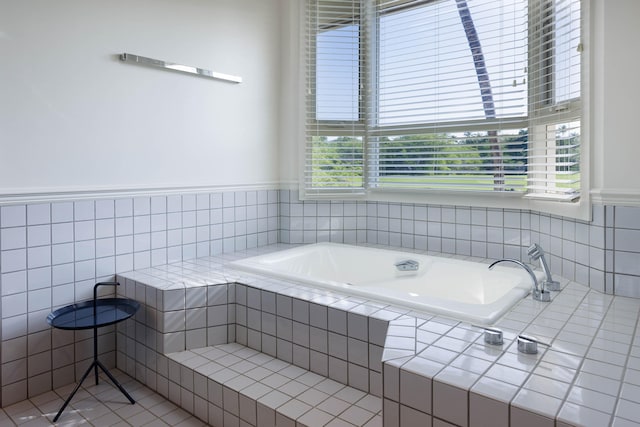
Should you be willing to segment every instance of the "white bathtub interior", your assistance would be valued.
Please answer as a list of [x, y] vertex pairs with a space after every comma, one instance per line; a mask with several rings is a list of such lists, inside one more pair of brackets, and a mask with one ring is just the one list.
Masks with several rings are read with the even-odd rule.
[[[524, 269], [507, 266], [499, 266], [489, 271], [487, 264], [456, 259], [383, 249], [324, 242], [288, 249], [232, 262], [230, 266], [240, 270], [288, 280], [303, 284], [347, 293], [431, 313], [448, 316], [456, 319], [484, 325], [492, 324], [519, 300], [527, 295], [532, 287], [531, 279]], [[407, 260], [418, 261], [419, 267], [416, 271], [400, 271], [395, 264]]]

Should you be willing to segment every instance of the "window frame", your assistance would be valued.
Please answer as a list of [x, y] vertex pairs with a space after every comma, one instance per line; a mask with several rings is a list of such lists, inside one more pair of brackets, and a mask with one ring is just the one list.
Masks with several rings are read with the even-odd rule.
[[[573, 99], [555, 104], [547, 104], [547, 108], [555, 109], [553, 123], [575, 120], [577, 114], [581, 122], [580, 185], [580, 198], [570, 203], [557, 201], [552, 198], [537, 198], [533, 192], [520, 193], [497, 191], [442, 190], [425, 188], [382, 188], [371, 186], [369, 174], [371, 165], [367, 158], [370, 146], [366, 109], [372, 102], [377, 107], [377, 103], [368, 99], [365, 90], [376, 77], [377, 55], [372, 56], [370, 51], [372, 44], [376, 50], [378, 45], [377, 34], [377, 19], [373, 13], [375, 25], [359, 23], [359, 42], [361, 77], [359, 100], [359, 121], [339, 120], [315, 120], [311, 124], [317, 128], [321, 135], [342, 135], [346, 129], [363, 138], [363, 186], [361, 191], [340, 192], [330, 188], [318, 191], [311, 191], [305, 185], [306, 179], [305, 175], [307, 140], [305, 125], [301, 126], [304, 130], [301, 176], [299, 183], [299, 193], [302, 200], [361, 200], [467, 206], [514, 209], [533, 209], [580, 219], [590, 219], [591, 205], [589, 190], [589, 128], [586, 124], [589, 116], [588, 90], [589, 84], [589, 55], [588, 51], [589, 29], [589, 2], [581, 0], [581, 94], [579, 100]], [[400, 127], [405, 131], [409, 128], [419, 129], [437, 127], [439, 132], [455, 131], [460, 132], [461, 126], [476, 131], [494, 129], [501, 119], [493, 119], [432, 123], [425, 123], [417, 125], [398, 125], [372, 126], [376, 134], [397, 134]], [[527, 129], [531, 132], [538, 132], [549, 124], [549, 117], [528, 110], [527, 115], [519, 119], [509, 119], [509, 125], [501, 124], [502, 129]], [[314, 90], [310, 91], [306, 83], [307, 92], [304, 97], [308, 115], [309, 104], [313, 105], [315, 118], [316, 95]], [[366, 9], [372, 2], [361, 0], [361, 16], [369, 16], [373, 12]], [[528, 78], [529, 96], [541, 94], [541, 89], [530, 87], [534, 78]], [[301, 32], [307, 43], [313, 43], [315, 52], [316, 39], [308, 39], [308, 32], [302, 25]], [[546, 3], [551, 4], [554, 0], [529, 0], [530, 9], [536, 4]], [[315, 69], [308, 71], [302, 66], [303, 80], [307, 79], [306, 73], [315, 73]], [[434, 0], [425, 0], [415, 5], [430, 4]], [[375, 43], [368, 43], [367, 37], [376, 37]], [[306, 118], [306, 127], [310, 126], [310, 118]], [[301, 55], [306, 55], [303, 45]], [[410, 7], [402, 4], [399, 8]]]

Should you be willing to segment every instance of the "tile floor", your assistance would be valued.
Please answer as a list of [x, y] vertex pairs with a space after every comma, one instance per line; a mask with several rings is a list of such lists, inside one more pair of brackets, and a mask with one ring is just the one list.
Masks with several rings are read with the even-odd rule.
[[168, 426], [193, 427], [208, 425], [120, 371], [115, 369], [111, 371], [136, 401], [136, 405], [131, 405], [121, 392], [103, 378], [96, 387], [89, 377], [64, 411], [57, 423], [53, 424], [53, 419], [66, 398], [76, 385], [71, 384], [24, 401], [0, 409], [0, 426], [6, 427], [11, 426], [92, 426], [98, 427], [113, 426], [121, 427], [132, 426], [159, 427]]

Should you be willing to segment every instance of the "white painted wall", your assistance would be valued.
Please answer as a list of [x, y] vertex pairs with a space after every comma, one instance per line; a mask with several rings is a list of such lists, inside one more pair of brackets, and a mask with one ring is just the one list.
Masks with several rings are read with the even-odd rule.
[[[278, 159], [280, 76], [280, 32], [281, 14], [280, 0], [45, 0], [3, 1], [0, 5], [0, 188], [0, 194], [78, 190], [262, 184], [279, 181]], [[185, 64], [241, 76], [245, 81], [238, 85], [123, 63], [117, 57], [124, 52]]]
[[636, 52], [640, 39], [640, 26], [637, 21], [640, 14], [640, 2], [636, 0], [592, 0], [595, 6], [593, 13], [595, 45], [593, 78], [595, 87], [593, 103], [593, 113], [595, 129], [593, 140], [593, 188], [607, 202], [630, 204], [640, 204], [640, 180], [637, 173], [640, 156], [640, 145], [637, 134], [640, 117], [640, 83], [637, 72], [640, 68], [640, 56]]

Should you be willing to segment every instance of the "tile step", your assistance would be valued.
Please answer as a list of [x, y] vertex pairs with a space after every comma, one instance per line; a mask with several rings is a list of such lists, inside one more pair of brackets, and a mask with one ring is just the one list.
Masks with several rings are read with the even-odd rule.
[[213, 426], [300, 427], [314, 427], [318, 426], [339, 427], [357, 426], [382, 427], [382, 403], [380, 398], [314, 373], [237, 343], [231, 343], [182, 351], [168, 354], [169, 399]]

